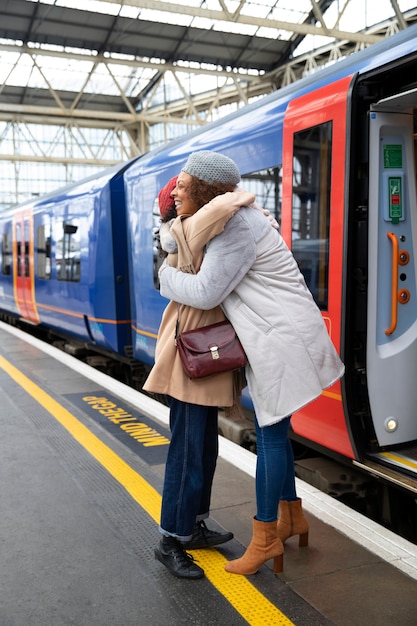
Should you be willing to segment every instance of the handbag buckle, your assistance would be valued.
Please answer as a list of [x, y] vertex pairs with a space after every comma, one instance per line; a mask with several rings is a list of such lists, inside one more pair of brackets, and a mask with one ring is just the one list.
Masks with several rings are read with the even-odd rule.
[[211, 346], [210, 349], [213, 361], [214, 360], [216, 360], [220, 358], [218, 350], [218, 346]]

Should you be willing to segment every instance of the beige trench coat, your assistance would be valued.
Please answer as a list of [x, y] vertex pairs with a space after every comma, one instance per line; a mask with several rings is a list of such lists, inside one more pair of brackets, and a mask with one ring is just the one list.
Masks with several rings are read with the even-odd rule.
[[[184, 402], [206, 406], [229, 407], [233, 405], [233, 372], [228, 372], [200, 379], [190, 379], [184, 372], [175, 343], [175, 329], [179, 311], [180, 317], [179, 332], [197, 328], [224, 320], [225, 316], [220, 306], [206, 311], [183, 305], [178, 306], [176, 302], [171, 301], [165, 309], [159, 330], [156, 349], [155, 364], [143, 387], [148, 392], [168, 395]], [[224, 230], [225, 224], [240, 207], [250, 205], [254, 200], [254, 195], [244, 191], [237, 191], [218, 196], [192, 216], [180, 216], [174, 222], [170, 230], [178, 243], [178, 255], [169, 255], [168, 262], [173, 265], [173, 259], [178, 268], [191, 273], [197, 273], [202, 262], [205, 243]]]

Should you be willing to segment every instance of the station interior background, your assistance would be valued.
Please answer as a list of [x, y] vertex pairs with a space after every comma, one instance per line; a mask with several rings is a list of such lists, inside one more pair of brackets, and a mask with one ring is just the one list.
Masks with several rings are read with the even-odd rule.
[[101, 169], [129, 160], [196, 128], [209, 123], [261, 97], [398, 32], [417, 21], [416, 0], [254, 0], [1, 0], [0, 10], [0, 210], [94, 174]]

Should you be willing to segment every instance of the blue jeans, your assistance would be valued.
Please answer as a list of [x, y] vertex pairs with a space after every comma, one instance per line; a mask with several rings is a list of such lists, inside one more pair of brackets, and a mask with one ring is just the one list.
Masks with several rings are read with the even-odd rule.
[[291, 501], [297, 500], [295, 484], [294, 460], [292, 448], [288, 435], [288, 431], [291, 419], [288, 417], [275, 424], [261, 428], [256, 419], [257, 449], [256, 484], [256, 499], [257, 507], [256, 520], [270, 522], [277, 520], [279, 499]]
[[209, 516], [212, 485], [218, 454], [218, 407], [207, 407], [183, 402], [169, 397], [171, 440], [168, 451], [162, 499], [160, 530], [162, 534], [176, 537], [182, 541], [189, 541], [196, 522]]

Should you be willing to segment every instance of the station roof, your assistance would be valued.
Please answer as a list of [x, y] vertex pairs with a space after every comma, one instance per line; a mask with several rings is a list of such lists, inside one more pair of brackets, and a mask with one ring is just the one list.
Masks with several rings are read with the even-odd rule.
[[[98, 54], [116, 54], [158, 59], [172, 63], [185, 62], [205, 63], [224, 68], [242, 68], [269, 71], [287, 59], [309, 29], [301, 28], [315, 25], [317, 21], [317, 10], [322, 15], [334, 0], [317, 0], [315, 11], [310, 0], [292, 3], [296, 8], [289, 8], [288, 0], [268, 0], [258, 2], [242, 1], [239, 12], [226, 12], [220, 7], [239, 3], [221, 2], [156, 2], [131, 0], [126, 2], [102, 2], [102, 10], [98, 11], [99, 2], [57, 2], [18, 0], [2, 0], [0, 11], [0, 38], [19, 41], [25, 44], [57, 46], [95, 51]], [[294, 34], [283, 28], [294, 28]], [[274, 38], [266, 30], [275, 31]], [[211, 5], [218, 9], [206, 8]]]
[[[247, 85], [255, 78], [266, 76], [288, 62], [299, 45], [308, 37], [330, 41], [368, 45], [378, 41], [383, 35], [366, 30], [341, 30], [339, 4], [331, 0], [193, 0], [23, 0], [2, 0], [0, 6], [0, 118], [4, 120], [11, 114], [44, 114], [49, 111], [90, 111], [91, 119], [95, 113], [125, 112], [131, 115], [143, 108], [144, 99], [156, 86], [168, 67], [174, 71], [185, 70], [203, 75], [219, 75]], [[402, 13], [398, 10], [397, 21], [403, 20]], [[344, 9], [353, 1], [345, 0]], [[327, 17], [332, 9], [332, 18]]]
[[0, 209], [17, 203], [136, 156], [210, 122], [325, 66], [406, 28], [417, 20], [417, 3], [413, 0], [254, 0], [0, 0]]

